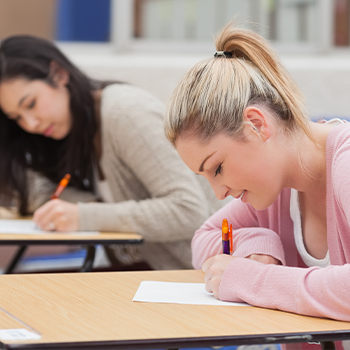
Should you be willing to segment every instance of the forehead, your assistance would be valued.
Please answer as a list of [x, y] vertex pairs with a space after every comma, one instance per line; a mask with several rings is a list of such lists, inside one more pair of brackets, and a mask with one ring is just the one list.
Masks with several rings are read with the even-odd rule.
[[0, 95], [5, 96], [13, 94], [17, 94], [28, 88], [28, 87], [30, 83], [31, 82], [26, 79], [22, 78], [15, 78], [13, 79], [5, 80], [0, 83]]
[[40, 85], [45, 83], [36, 80], [30, 81], [24, 78], [16, 78], [8, 80], [0, 82], [0, 104], [3, 109], [12, 108], [17, 105], [20, 99], [26, 95], [33, 93], [40, 89]]
[[28, 88], [33, 82], [28, 80], [24, 78], [19, 77], [17, 78], [16, 78], [5, 80], [0, 83], [0, 90], [1, 94], [6, 94], [12, 92], [10, 93], [20, 92], [24, 89]]
[[176, 143], [176, 147], [177, 151], [182, 159], [193, 171], [197, 172], [201, 163], [202, 163], [204, 159], [213, 154], [217, 153], [224, 154], [228, 152], [234, 142], [234, 139], [224, 134], [219, 134], [205, 142], [201, 141], [198, 137], [192, 136], [179, 137]]

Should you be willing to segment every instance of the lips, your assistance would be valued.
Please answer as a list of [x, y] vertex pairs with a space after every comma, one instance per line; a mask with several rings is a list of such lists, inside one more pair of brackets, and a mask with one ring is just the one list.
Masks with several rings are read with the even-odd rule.
[[234, 198], [239, 199], [244, 202], [244, 196], [246, 192], [246, 190], [242, 190], [244, 191], [238, 196]]
[[43, 135], [46, 137], [52, 136], [51, 135], [53, 131], [54, 126], [52, 125], [49, 126], [49, 127], [44, 130]]

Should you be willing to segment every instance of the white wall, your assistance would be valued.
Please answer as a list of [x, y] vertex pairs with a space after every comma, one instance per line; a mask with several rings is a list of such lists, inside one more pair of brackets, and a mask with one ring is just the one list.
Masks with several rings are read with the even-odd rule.
[[[148, 90], [157, 96], [166, 103], [174, 89], [185, 72], [197, 62], [211, 56], [201, 55], [177, 55], [122, 54], [115, 54], [109, 47], [102, 45], [92, 46], [61, 44], [61, 49], [81, 68], [92, 77], [103, 79], [116, 79], [132, 83]], [[350, 116], [350, 52], [337, 52], [329, 55], [300, 56], [283, 56], [282, 61], [295, 79], [304, 94], [307, 108], [311, 116]]]

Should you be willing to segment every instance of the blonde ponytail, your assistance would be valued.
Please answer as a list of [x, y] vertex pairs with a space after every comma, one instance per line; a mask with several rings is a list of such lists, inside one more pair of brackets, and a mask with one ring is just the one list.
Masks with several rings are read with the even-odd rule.
[[239, 136], [243, 128], [243, 111], [250, 105], [264, 105], [269, 108], [287, 131], [292, 132], [297, 128], [302, 129], [309, 138], [314, 141], [309, 125], [301, 93], [287, 71], [282, 65], [268, 42], [259, 35], [247, 30], [234, 28], [229, 24], [221, 31], [216, 41], [216, 51], [226, 53], [218, 56], [198, 63], [185, 75], [169, 100], [165, 121], [165, 132], [168, 139], [175, 145], [177, 138], [184, 133], [193, 132], [203, 140], [207, 140], [221, 132]]

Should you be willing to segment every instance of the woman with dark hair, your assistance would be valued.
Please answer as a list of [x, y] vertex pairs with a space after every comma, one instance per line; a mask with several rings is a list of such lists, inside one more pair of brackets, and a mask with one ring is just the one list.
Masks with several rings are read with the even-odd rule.
[[[0, 197], [2, 206], [16, 205], [20, 214], [25, 215], [34, 212], [34, 220], [41, 229], [62, 231], [83, 230], [138, 232], [145, 238], [141, 256], [152, 268], [176, 268], [191, 267], [189, 242], [195, 229], [199, 227], [205, 219], [221, 206], [210, 189], [188, 170], [163, 136], [163, 105], [148, 93], [136, 87], [126, 84], [95, 81], [87, 77], [68, 60], [52, 42], [29, 36], [14, 36], [2, 41], [0, 51]], [[116, 252], [118, 258], [126, 264], [136, 262], [140, 257], [139, 251], [124, 246]], [[58, 182], [67, 173], [71, 174], [70, 186], [63, 192], [61, 199], [48, 200]], [[99, 200], [91, 202], [94, 197]]]

